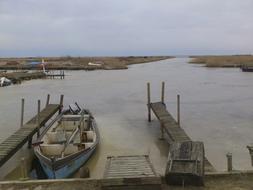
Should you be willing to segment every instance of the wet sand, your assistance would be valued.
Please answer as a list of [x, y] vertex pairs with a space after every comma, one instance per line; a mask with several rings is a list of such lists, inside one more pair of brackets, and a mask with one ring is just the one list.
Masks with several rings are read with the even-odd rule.
[[165, 101], [171, 113], [176, 117], [176, 95], [181, 94], [181, 125], [193, 140], [204, 141], [206, 154], [208, 158], [218, 170], [224, 170], [226, 166], [226, 159], [225, 155], [228, 151], [233, 153], [234, 169], [251, 169], [249, 153], [246, 148], [247, 144], [252, 143], [253, 129], [253, 106], [253, 75], [249, 73], [243, 73], [236, 69], [211, 69], [188, 64], [189, 59], [183, 58], [178, 58], [140, 65], [132, 65], [128, 70], [114, 71], [95, 71], [91, 72], [77, 71], [68, 71], [65, 80], [50, 80], [50, 79], [27, 81], [20, 85], [11, 86], [0, 89], [0, 125], [1, 131], [0, 135], [1, 141], [19, 127], [20, 113], [20, 105], [22, 96], [26, 99], [25, 108], [25, 116], [27, 120], [36, 112], [36, 102], [39, 97], [44, 105], [47, 93], [51, 94], [52, 102], [59, 101], [59, 94], [65, 94], [64, 104], [67, 105], [76, 101], [88, 108], [93, 112], [97, 120], [101, 136], [101, 142], [97, 152], [88, 163], [93, 178], [102, 178], [107, 155], [149, 154], [158, 174], [164, 174], [168, 151], [167, 143], [158, 139], [160, 135], [159, 123], [154, 116], [151, 124], [147, 122], [146, 94], [146, 82], [151, 82], [151, 97], [153, 101], [160, 100], [160, 81], [166, 81]]

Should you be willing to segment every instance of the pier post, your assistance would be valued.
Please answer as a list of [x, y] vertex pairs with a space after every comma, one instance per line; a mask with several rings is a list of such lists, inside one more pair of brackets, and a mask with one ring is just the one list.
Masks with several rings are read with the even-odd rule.
[[232, 166], [232, 153], [228, 153], [226, 154], [227, 160], [227, 171], [230, 172], [231, 172], [233, 167]]
[[163, 80], [162, 84], [161, 95], [161, 102], [164, 103], [164, 96], [165, 86], [165, 82]]
[[251, 164], [253, 167], [253, 146], [247, 146], [247, 148], [248, 148], [251, 159]]
[[180, 127], [180, 95], [177, 95], [177, 122]]
[[147, 101], [148, 113], [148, 121], [151, 122], [151, 110], [150, 105], [151, 101], [150, 94], [150, 84], [148, 81], [147, 86], [147, 95], [148, 103]]
[[59, 115], [62, 111], [63, 107], [63, 101], [64, 95], [61, 95], [60, 98], [60, 104]]
[[21, 159], [20, 169], [21, 175], [21, 180], [25, 180], [28, 179], [27, 169], [26, 160], [23, 156]]
[[21, 103], [21, 120], [20, 127], [23, 127], [24, 115], [24, 102], [25, 102], [24, 98], [22, 98]]
[[50, 100], [50, 94], [47, 95], [46, 106], [49, 104]]
[[37, 114], [37, 139], [40, 135], [40, 107], [41, 103], [39, 99], [38, 101], [38, 105]]
[[63, 80], [65, 78], [65, 74], [63, 69]]

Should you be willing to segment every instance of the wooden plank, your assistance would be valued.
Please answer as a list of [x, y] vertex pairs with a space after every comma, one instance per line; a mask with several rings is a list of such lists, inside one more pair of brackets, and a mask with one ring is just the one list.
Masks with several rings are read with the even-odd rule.
[[[2, 156], [0, 158], [0, 167], [12, 156], [18, 151], [20, 147], [21, 147], [26, 143], [29, 138], [30, 137], [31, 137], [37, 132], [38, 126], [36, 122], [37, 118], [37, 116], [35, 116], [30, 120], [22, 127], [15, 132], [9, 137], [0, 144], [0, 150]], [[40, 113], [40, 120], [39, 127], [43, 126], [59, 109], [61, 107], [57, 104], [48, 104]]]
[[165, 177], [168, 184], [175, 185], [180, 185], [184, 184], [193, 185], [203, 185], [204, 169], [204, 146], [202, 142], [197, 142], [187, 141], [189, 142], [174, 143], [171, 145], [169, 153], [167, 166], [166, 168]]

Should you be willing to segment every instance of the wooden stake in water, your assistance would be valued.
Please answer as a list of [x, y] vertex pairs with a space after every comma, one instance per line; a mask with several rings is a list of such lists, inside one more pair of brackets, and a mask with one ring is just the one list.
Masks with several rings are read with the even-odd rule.
[[63, 101], [64, 95], [61, 95], [60, 98], [60, 104], [59, 115], [62, 111], [63, 107]]
[[27, 169], [26, 160], [23, 156], [21, 159], [20, 169], [21, 175], [21, 180], [25, 180], [28, 179]]
[[230, 172], [231, 172], [233, 167], [232, 166], [232, 153], [228, 153], [226, 154], [227, 160], [227, 171]]
[[180, 127], [180, 95], [177, 95], [177, 122]]
[[161, 102], [164, 103], [164, 95], [165, 91], [164, 93], [165, 89], [165, 82], [163, 80], [162, 84], [161, 95]]
[[21, 103], [21, 120], [20, 127], [23, 127], [24, 115], [24, 102], [25, 102], [24, 98], [22, 98]]
[[39, 99], [38, 101], [38, 105], [37, 114], [37, 139], [40, 135], [40, 107], [41, 103]]
[[50, 99], [50, 94], [47, 95], [46, 106], [49, 105]]
[[150, 84], [148, 81], [147, 86], [147, 97], [148, 101], [147, 99], [148, 113], [148, 121], [151, 122], [151, 110], [150, 105], [151, 101], [150, 94]]

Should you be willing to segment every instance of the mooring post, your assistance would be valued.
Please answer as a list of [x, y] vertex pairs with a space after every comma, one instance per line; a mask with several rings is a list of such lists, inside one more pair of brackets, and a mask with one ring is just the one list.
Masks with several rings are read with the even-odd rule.
[[253, 167], [253, 146], [251, 145], [252, 146], [247, 146], [247, 148], [248, 148], [251, 159], [251, 164]]
[[63, 107], [63, 101], [64, 95], [61, 95], [60, 98], [60, 104], [59, 115], [62, 111]]
[[24, 98], [22, 98], [21, 103], [21, 120], [20, 127], [23, 127], [24, 115], [24, 102], [25, 102]]
[[38, 105], [37, 114], [37, 139], [40, 135], [40, 107], [41, 103], [39, 99], [38, 101]]
[[161, 95], [161, 102], [164, 103], [164, 96], [165, 86], [165, 82], [163, 80], [162, 84]]
[[180, 95], [177, 95], [177, 122], [180, 127]]
[[47, 95], [46, 106], [49, 105], [50, 99], [50, 94]]
[[233, 167], [232, 166], [232, 153], [228, 153], [226, 154], [227, 160], [227, 171], [230, 172], [231, 172]]
[[21, 159], [20, 169], [21, 175], [21, 180], [25, 180], [28, 179], [27, 169], [26, 160], [23, 156]]
[[150, 94], [150, 84], [148, 81], [147, 86], [147, 95], [148, 103], [147, 101], [148, 113], [148, 121], [151, 122], [151, 110], [150, 105], [151, 101]]
[[63, 69], [63, 80], [65, 78], [65, 74]]

